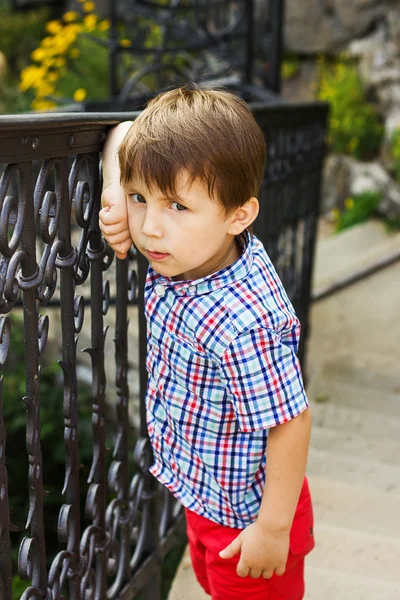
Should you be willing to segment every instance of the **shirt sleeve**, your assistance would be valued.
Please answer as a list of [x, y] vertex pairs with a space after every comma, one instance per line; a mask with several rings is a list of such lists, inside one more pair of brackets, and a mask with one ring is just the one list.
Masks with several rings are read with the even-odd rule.
[[220, 372], [228, 397], [232, 404], [241, 430], [247, 432], [271, 428], [288, 421], [297, 416], [309, 406], [303, 384], [300, 366], [296, 353], [298, 345], [300, 324], [284, 335], [265, 328], [258, 328], [239, 334], [224, 353], [220, 363]]

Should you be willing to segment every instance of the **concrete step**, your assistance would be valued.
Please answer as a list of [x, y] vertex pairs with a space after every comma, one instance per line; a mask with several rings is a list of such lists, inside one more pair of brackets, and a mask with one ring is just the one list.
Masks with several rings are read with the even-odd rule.
[[359, 363], [375, 372], [390, 373], [391, 378], [399, 378], [399, 356], [400, 322], [398, 309], [400, 305], [400, 261], [392, 265], [324, 300], [313, 304], [310, 313], [310, 335], [307, 347], [307, 370], [311, 381], [315, 374], [325, 361], [342, 358], [352, 364], [357, 357]]
[[400, 439], [400, 417], [388, 417], [381, 414], [379, 412], [365, 411], [355, 408], [344, 407], [330, 402], [321, 403], [310, 401], [313, 418], [313, 426], [326, 427], [333, 429], [341, 430], [345, 432], [356, 432], [361, 435], [373, 438], [383, 438], [388, 440], [397, 441]]
[[356, 432], [342, 431], [314, 425], [312, 429], [311, 444], [317, 450], [332, 451], [337, 454], [343, 454], [347, 456], [357, 457], [375, 461], [380, 461], [387, 464], [400, 465], [400, 441], [388, 440], [384, 438], [373, 438], [361, 435]]
[[316, 524], [315, 531], [316, 548], [307, 557], [308, 567], [314, 567], [361, 577], [371, 574], [378, 580], [394, 583], [400, 587], [400, 542], [393, 538], [369, 534], [339, 527]]
[[315, 264], [313, 278], [313, 294], [318, 293], [330, 287], [335, 283], [343, 280], [361, 269], [365, 269], [390, 256], [400, 252], [400, 233], [388, 233], [383, 222], [377, 219], [372, 219], [365, 223], [355, 226], [344, 231], [318, 240], [316, 248]]
[[400, 466], [390, 465], [377, 461], [335, 453], [331, 451], [319, 450], [313, 447], [310, 447], [307, 469], [307, 473], [311, 475], [325, 477], [329, 474], [330, 479], [353, 484], [360, 486], [371, 487], [382, 492], [396, 492], [400, 493]]
[[[350, 358], [337, 357], [334, 359], [325, 361], [315, 377], [334, 383], [338, 382], [355, 384], [365, 387], [400, 395], [400, 374], [392, 369], [385, 368], [386, 363], [383, 357], [375, 356], [371, 356], [366, 353], [361, 356], [353, 356]], [[310, 381], [310, 386], [314, 382]]]
[[313, 567], [308, 567], [306, 562], [305, 580], [306, 578], [306, 589], [305, 600], [400, 600], [400, 585], [364, 575], [360, 577], [340, 572], [334, 572], [329, 569]]
[[363, 380], [361, 369], [350, 365], [343, 367], [339, 361], [325, 363], [320, 370], [313, 378], [307, 389], [307, 394], [309, 399], [318, 403], [328, 402], [351, 408], [356, 408], [388, 416], [400, 417], [400, 377], [396, 378], [392, 376], [391, 380], [370, 370]]
[[328, 402], [343, 406], [355, 408], [373, 413], [377, 412], [388, 417], [394, 416], [400, 418], [400, 394], [365, 387], [358, 384], [342, 383], [339, 381], [332, 383], [319, 380], [314, 380], [314, 384], [311, 384], [308, 393], [309, 398], [319, 403]]
[[364, 532], [373, 535], [380, 535], [400, 539], [400, 494], [395, 492], [383, 492], [375, 489], [339, 481], [317, 476], [309, 475], [309, 481], [313, 502], [316, 526], [319, 528], [319, 524], [351, 529]]
[[168, 600], [210, 600], [210, 596], [206, 594], [197, 581], [193, 570], [188, 547], [187, 546], [176, 573], [168, 596]]
[[[355, 533], [350, 530], [317, 526], [316, 531], [317, 547], [306, 559], [306, 589], [305, 600], [400, 600], [399, 564], [399, 544], [381, 536], [371, 536]], [[167, 600], [206, 600], [210, 598], [202, 589], [195, 577], [191, 564], [188, 548], [186, 548]], [[366, 574], [373, 574], [372, 578]]]

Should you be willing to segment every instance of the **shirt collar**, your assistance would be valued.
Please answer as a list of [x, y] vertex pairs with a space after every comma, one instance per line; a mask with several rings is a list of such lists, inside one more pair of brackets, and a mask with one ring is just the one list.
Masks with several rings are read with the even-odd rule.
[[198, 279], [194, 280], [175, 281], [171, 278], [159, 275], [150, 266], [149, 269], [152, 276], [151, 279], [158, 287], [163, 286], [166, 293], [169, 289], [179, 296], [195, 296], [215, 291], [246, 277], [252, 267], [253, 261], [252, 238], [251, 234], [246, 230], [237, 238], [243, 249], [241, 256], [235, 262], [219, 271]]

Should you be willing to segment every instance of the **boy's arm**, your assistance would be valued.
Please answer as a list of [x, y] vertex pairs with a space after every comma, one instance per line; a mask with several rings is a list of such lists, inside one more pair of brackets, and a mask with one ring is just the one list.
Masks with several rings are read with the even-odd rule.
[[305, 474], [311, 431], [311, 412], [309, 408], [290, 421], [270, 429], [268, 435], [267, 464], [266, 468], [268, 475], [259, 514], [257, 519], [260, 523], [278, 530], [290, 532], [291, 527]]
[[117, 154], [118, 148], [133, 123], [128, 121], [120, 124], [111, 130], [108, 135], [102, 153], [103, 187], [101, 198], [102, 209], [99, 214], [99, 226], [104, 236], [109, 244], [115, 252], [118, 258], [124, 259], [132, 243], [128, 223], [125, 192], [120, 184], [120, 171], [117, 158]]
[[268, 475], [259, 514], [257, 520], [248, 527], [228, 546], [219, 554], [223, 558], [230, 558], [240, 552], [241, 556], [237, 568], [238, 575], [242, 577], [248, 576], [269, 578], [275, 573], [280, 576], [284, 573], [289, 549], [290, 530], [305, 474], [311, 430], [311, 413], [309, 408], [290, 421], [272, 428], [268, 435], [267, 468]]
[[127, 121], [121, 123], [109, 131], [106, 141], [103, 148], [102, 155], [103, 187], [103, 191], [112, 183], [120, 183], [120, 171], [117, 156], [118, 149], [129, 130], [133, 122], [131, 121]]

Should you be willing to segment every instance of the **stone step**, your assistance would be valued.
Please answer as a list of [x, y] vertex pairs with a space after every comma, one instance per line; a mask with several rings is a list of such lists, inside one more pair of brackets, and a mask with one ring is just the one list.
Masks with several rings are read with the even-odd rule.
[[[385, 367], [386, 363], [384, 358], [379, 356], [370, 356], [368, 353], [361, 356], [352, 356], [351, 358], [337, 357], [332, 360], [326, 360], [316, 375], [317, 378], [325, 380], [334, 383], [338, 382], [356, 384], [368, 388], [373, 388], [379, 391], [384, 391], [400, 395], [400, 375], [392, 369]], [[311, 380], [310, 384], [314, 383]]]
[[307, 394], [309, 399], [319, 403], [323, 403], [327, 402], [351, 408], [357, 408], [361, 410], [376, 413], [390, 417], [393, 416], [400, 418], [400, 394], [369, 388], [355, 384], [336, 382], [315, 381], [311, 386]]
[[383, 374], [389, 373], [389, 381], [395, 378], [399, 379], [399, 356], [400, 322], [398, 309], [400, 305], [400, 261], [392, 265], [324, 300], [311, 305], [310, 316], [310, 334], [307, 345], [307, 370], [310, 382], [325, 360], [346, 359], [351, 365], [357, 357], [357, 362], [376, 373], [382, 370]]
[[383, 438], [389, 440], [396, 441], [400, 439], [400, 417], [388, 417], [381, 414], [379, 412], [365, 411], [355, 408], [344, 407], [330, 402], [320, 403], [310, 401], [313, 418], [313, 426], [325, 427], [349, 432], [356, 432], [361, 435], [373, 438]]
[[168, 600], [210, 600], [210, 596], [206, 594], [197, 581], [196, 577], [193, 570], [188, 546], [187, 546], [176, 573], [168, 596]]
[[377, 461], [335, 453], [331, 451], [319, 450], [311, 446], [310, 448], [307, 469], [307, 473], [311, 475], [324, 477], [328, 474], [331, 479], [366, 487], [371, 487], [382, 492], [396, 492], [400, 493], [400, 466], [390, 465]]
[[383, 222], [377, 219], [372, 219], [367, 222], [355, 226], [335, 235], [319, 239], [316, 246], [316, 251], [313, 278], [313, 294], [318, 294], [329, 288], [334, 284], [347, 278], [357, 272], [368, 268], [400, 251], [400, 233], [388, 233]]
[[306, 562], [305, 578], [306, 580], [306, 589], [305, 600], [400, 600], [400, 585], [371, 577], [364, 576], [356, 576], [340, 572], [334, 572], [329, 569], [325, 569], [316, 567], [308, 567]]
[[[351, 530], [317, 525], [316, 530], [317, 547], [306, 559], [306, 589], [305, 600], [400, 600], [400, 575], [398, 567], [400, 559], [400, 544], [388, 538], [357, 533]], [[210, 597], [202, 590], [195, 577], [191, 564], [188, 548], [186, 548], [167, 600], [206, 600]], [[366, 576], [367, 572], [374, 577]]]
[[320, 524], [341, 527], [376, 535], [386, 536], [400, 539], [400, 494], [395, 492], [384, 492], [374, 489], [317, 476], [309, 475], [309, 481], [313, 502], [316, 527]]
[[376, 579], [397, 584], [400, 590], [400, 541], [390, 537], [374, 535], [345, 528], [316, 524], [315, 529], [316, 546], [306, 559], [309, 567], [316, 567], [335, 572], [339, 572], [353, 576], [363, 577], [368, 574], [372, 574]]
[[345, 369], [341, 368], [340, 363], [334, 362], [322, 366], [318, 374], [314, 376], [307, 389], [307, 395], [310, 400], [319, 403], [332, 403], [350, 408], [358, 408], [366, 411], [388, 416], [400, 417], [400, 378], [389, 380], [370, 371], [363, 382], [362, 377], [357, 368], [349, 366]]
[[400, 465], [400, 441], [388, 440], [384, 438], [373, 438], [361, 435], [357, 432], [343, 431], [313, 425], [312, 430], [311, 445], [318, 450], [330, 451], [348, 456], [358, 457], [362, 458], [394, 465]]

